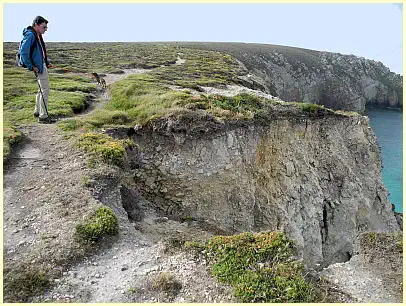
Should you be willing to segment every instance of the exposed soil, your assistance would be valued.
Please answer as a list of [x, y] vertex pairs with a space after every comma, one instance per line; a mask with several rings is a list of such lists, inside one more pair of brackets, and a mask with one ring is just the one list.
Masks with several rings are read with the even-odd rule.
[[[93, 255], [78, 256], [87, 250], [77, 250], [69, 261], [64, 254], [70, 249], [79, 248], [72, 239], [75, 226], [79, 220], [93, 212], [100, 203], [95, 197], [95, 188], [86, 187], [85, 180], [95, 177], [119, 178], [120, 174], [116, 169], [111, 167], [91, 169], [87, 166], [87, 158], [84, 153], [74, 147], [72, 140], [68, 138], [54, 125], [34, 124], [20, 128], [25, 135], [23, 141], [11, 154], [4, 166], [4, 265], [6, 270], [24, 263], [45, 267], [59, 264], [63, 268], [53, 281], [53, 288], [42, 295], [34, 298], [36, 302], [60, 301], [87, 302], [236, 302], [230, 287], [216, 282], [211, 276], [204, 260], [186, 252], [180, 252], [176, 245], [176, 241], [191, 240], [200, 240], [212, 236], [211, 232], [201, 228], [194, 222], [177, 222], [158, 215], [153, 211], [147, 210], [141, 222], [130, 221], [124, 208], [116, 207], [120, 230], [118, 235], [111, 240], [106, 240]], [[390, 284], [379, 281], [379, 271], [366, 267], [361, 270], [349, 264], [341, 269], [331, 270], [332, 283], [340, 293], [341, 301], [348, 302], [401, 302], [401, 295], [385, 289]], [[173, 297], [153, 286], [154, 280], [161, 272], [169, 272], [182, 286]], [[120, 74], [109, 74], [104, 77], [108, 85], [134, 73], [141, 73], [146, 70], [132, 69]], [[101, 101], [94, 105], [92, 111], [102, 106], [109, 98], [106, 91], [100, 91]], [[356, 269], [356, 273], [351, 273], [351, 282], [364, 286], [348, 286], [350, 269]]]

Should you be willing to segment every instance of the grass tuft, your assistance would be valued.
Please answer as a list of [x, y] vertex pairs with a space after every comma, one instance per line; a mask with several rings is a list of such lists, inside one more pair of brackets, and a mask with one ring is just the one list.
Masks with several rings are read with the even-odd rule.
[[29, 266], [30, 267], [24, 266], [26, 267], [21, 267], [4, 272], [4, 286], [5, 302], [28, 302], [32, 296], [39, 295], [43, 293], [45, 289], [50, 286], [50, 282], [45, 272], [37, 268]]
[[159, 291], [164, 292], [167, 296], [168, 297], [172, 299], [176, 297], [182, 287], [182, 285], [173, 275], [168, 272], [161, 272], [161, 273], [157, 275], [153, 280], [152, 278], [152, 288]]
[[110, 208], [105, 207], [101, 207], [96, 210], [95, 214], [88, 219], [81, 223], [76, 226], [76, 233], [81, 240], [87, 242], [95, 242], [99, 240], [103, 237], [110, 235], [114, 235], [118, 233], [118, 222], [116, 216]]

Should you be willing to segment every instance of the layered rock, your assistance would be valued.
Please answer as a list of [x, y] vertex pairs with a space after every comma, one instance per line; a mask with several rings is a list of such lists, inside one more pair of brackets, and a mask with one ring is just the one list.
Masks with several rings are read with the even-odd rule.
[[323, 105], [329, 108], [351, 111], [364, 112], [366, 104], [372, 104], [384, 107], [393, 107], [398, 108], [402, 107], [402, 91], [403, 84], [401, 75], [393, 73], [381, 63], [352, 55], [344, 55], [339, 53], [323, 52], [305, 49], [273, 45], [233, 43], [189, 43], [185, 46], [226, 52], [238, 59], [245, 67], [250, 76], [241, 78], [242, 83], [246, 86], [250, 84], [254, 87], [261, 89], [266, 88], [267, 92], [286, 101], [298, 101]]
[[160, 119], [148, 126], [138, 130], [132, 135], [140, 150], [133, 154], [132, 166], [135, 170], [135, 184], [137, 191], [165, 216], [187, 220], [197, 220], [202, 224], [226, 233], [275, 230], [283, 231], [296, 240], [306, 263], [311, 266], [349, 260], [352, 255], [357, 234], [366, 231], [399, 231], [381, 176], [381, 159], [375, 136], [369, 126], [367, 117], [358, 116], [350, 117], [336, 114], [304, 115], [292, 105], [265, 123], [249, 122], [224, 123], [208, 119], [204, 112], [192, 119], [174, 115]]

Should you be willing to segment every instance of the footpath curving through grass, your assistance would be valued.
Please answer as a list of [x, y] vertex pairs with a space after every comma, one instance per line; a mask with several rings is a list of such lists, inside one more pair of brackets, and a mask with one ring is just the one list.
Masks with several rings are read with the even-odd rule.
[[[4, 143], [3, 150], [4, 157], [8, 155], [12, 146], [22, 139], [15, 136], [22, 133], [18, 131], [18, 126], [35, 123], [36, 119], [33, 115], [35, 104], [35, 96], [38, 91], [38, 84], [33, 73], [22, 68], [4, 67], [3, 99], [3, 139]], [[96, 86], [92, 83], [90, 79], [83, 76], [69, 75], [56, 75], [50, 72], [50, 83], [51, 89], [49, 99], [48, 111], [50, 116], [55, 117], [69, 117], [82, 110], [85, 109], [87, 102], [90, 98], [89, 94], [95, 90]]]

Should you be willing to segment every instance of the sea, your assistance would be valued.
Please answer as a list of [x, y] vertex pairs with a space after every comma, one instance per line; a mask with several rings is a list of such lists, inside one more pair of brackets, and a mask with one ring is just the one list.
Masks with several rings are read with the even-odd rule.
[[398, 212], [403, 213], [403, 209], [402, 205], [403, 201], [403, 178], [402, 174], [403, 170], [403, 165], [402, 160], [403, 154], [402, 137], [403, 133], [402, 124], [403, 115], [401, 110], [395, 109], [386, 109], [371, 107], [367, 107], [367, 115], [370, 121], [370, 124], [376, 135], [378, 143], [380, 147], [383, 161], [383, 167], [382, 172], [384, 184], [389, 193], [390, 202], [395, 205], [395, 211]]

